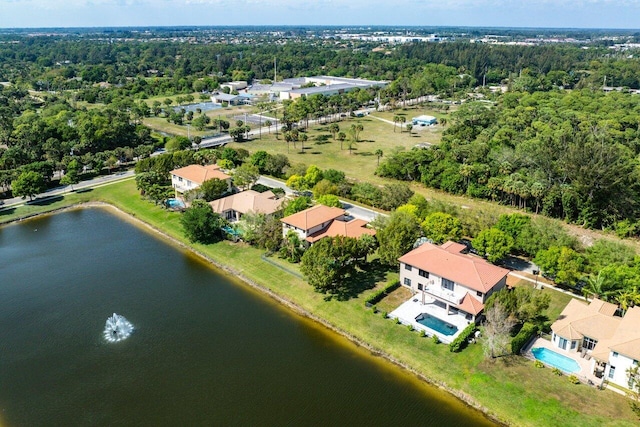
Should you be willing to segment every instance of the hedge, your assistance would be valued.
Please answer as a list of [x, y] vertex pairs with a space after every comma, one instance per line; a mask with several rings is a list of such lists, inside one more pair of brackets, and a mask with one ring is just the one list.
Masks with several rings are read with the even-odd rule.
[[534, 324], [526, 322], [516, 336], [512, 339], [511, 344], [511, 348], [512, 354], [518, 354], [524, 345], [530, 340], [532, 336], [538, 332], [538, 327]]
[[458, 352], [462, 350], [467, 346], [469, 338], [476, 330], [476, 323], [471, 323], [461, 332], [456, 339], [450, 343], [449, 348], [451, 352]]
[[399, 288], [400, 284], [399, 280], [394, 280], [384, 288], [376, 292], [370, 296], [365, 300], [365, 306], [370, 307], [376, 304], [380, 301], [390, 293], [396, 289]]

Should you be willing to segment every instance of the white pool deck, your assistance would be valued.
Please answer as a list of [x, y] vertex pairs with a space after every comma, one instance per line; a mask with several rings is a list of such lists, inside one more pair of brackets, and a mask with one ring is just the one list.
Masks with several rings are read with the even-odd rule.
[[521, 351], [524, 356], [534, 360], [535, 358], [531, 352], [531, 349], [536, 348], [545, 348], [555, 352], [577, 362], [580, 367], [580, 371], [574, 373], [580, 380], [586, 383], [590, 381], [595, 385], [600, 385], [604, 379], [598, 378], [592, 373], [591, 368], [592, 361], [581, 357], [579, 353], [571, 353], [563, 351], [554, 346], [552, 342], [543, 338], [539, 337], [532, 341]]
[[[448, 314], [446, 310], [430, 302], [423, 304], [417, 295], [402, 304], [395, 310], [389, 314], [389, 318], [398, 318], [402, 324], [411, 325], [418, 331], [423, 330], [430, 336], [437, 335], [442, 343], [449, 343], [452, 341], [467, 327], [470, 322], [460, 315], [456, 314]], [[417, 322], [415, 319], [420, 313], [426, 313], [457, 327], [458, 331], [452, 335], [444, 335]]]

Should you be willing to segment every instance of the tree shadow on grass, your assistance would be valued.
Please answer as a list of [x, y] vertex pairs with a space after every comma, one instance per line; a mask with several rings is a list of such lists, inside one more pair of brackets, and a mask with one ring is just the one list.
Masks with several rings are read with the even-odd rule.
[[360, 270], [355, 274], [349, 277], [344, 281], [343, 285], [335, 295], [335, 298], [342, 302], [356, 297], [364, 291], [375, 287], [376, 283], [384, 280], [389, 269], [389, 267], [380, 263], [380, 261], [376, 259], [366, 264], [366, 270]]
[[81, 193], [85, 193], [92, 192], [93, 190], [93, 188], [83, 188], [75, 191], [75, 192], [80, 194]]
[[48, 206], [57, 202], [63, 201], [64, 197], [65, 196], [59, 195], [56, 196], [48, 197], [45, 199], [36, 199], [27, 203], [28, 205], [39, 206]]
[[315, 138], [315, 144], [318, 145], [326, 144], [332, 142], [330, 141], [331, 135], [325, 134], [321, 134], [323, 135], [317, 135]]
[[4, 208], [0, 207], [0, 216], [4, 216], [14, 214], [16, 210], [16, 208], [14, 207], [8, 208]]
[[365, 151], [363, 152], [356, 153], [357, 155], [362, 156], [372, 156], [375, 154], [369, 151]]

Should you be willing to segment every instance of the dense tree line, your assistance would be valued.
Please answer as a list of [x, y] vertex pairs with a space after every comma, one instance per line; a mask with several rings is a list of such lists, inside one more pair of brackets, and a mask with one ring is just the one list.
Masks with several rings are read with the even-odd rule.
[[378, 174], [399, 179], [420, 181], [427, 185], [453, 193], [485, 198], [593, 227], [615, 227], [621, 220], [632, 221], [624, 226], [628, 228], [640, 218], [637, 202], [640, 190], [637, 184], [638, 168], [637, 157], [640, 152], [640, 97], [621, 93], [606, 94], [585, 89], [580, 91], [518, 92], [504, 94], [495, 108], [479, 102], [463, 105], [452, 117], [451, 125], [443, 134], [442, 143], [429, 149], [396, 152], [380, 165]]

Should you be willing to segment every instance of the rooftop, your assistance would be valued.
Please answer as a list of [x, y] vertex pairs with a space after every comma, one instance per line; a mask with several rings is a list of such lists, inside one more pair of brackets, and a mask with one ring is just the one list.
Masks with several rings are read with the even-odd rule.
[[216, 178], [222, 180], [226, 180], [231, 178], [230, 176], [220, 170], [219, 165], [209, 165], [205, 166], [195, 164], [170, 171], [171, 174], [193, 182], [198, 184], [202, 184], [205, 181]]
[[364, 235], [370, 235], [372, 236], [376, 234], [375, 230], [366, 227], [368, 223], [361, 219], [354, 219], [350, 221], [343, 221], [336, 219], [326, 228], [307, 237], [306, 240], [311, 243], [313, 243], [325, 237], [331, 237], [342, 236], [354, 238], [359, 238]]
[[340, 218], [344, 216], [345, 212], [342, 208], [330, 207], [322, 205], [317, 205], [315, 206], [281, 219], [282, 222], [303, 230], [307, 230], [332, 220]]
[[401, 262], [432, 273], [485, 294], [507, 276], [509, 270], [491, 264], [479, 257], [460, 253], [466, 246], [452, 242], [447, 242], [441, 246], [425, 243], [399, 258]]
[[249, 212], [262, 213], [269, 215], [275, 213], [281, 209], [284, 199], [278, 199], [273, 192], [267, 191], [262, 193], [252, 190], [248, 190], [215, 200], [209, 203], [215, 213], [221, 214], [226, 211], [231, 210], [245, 214]]

